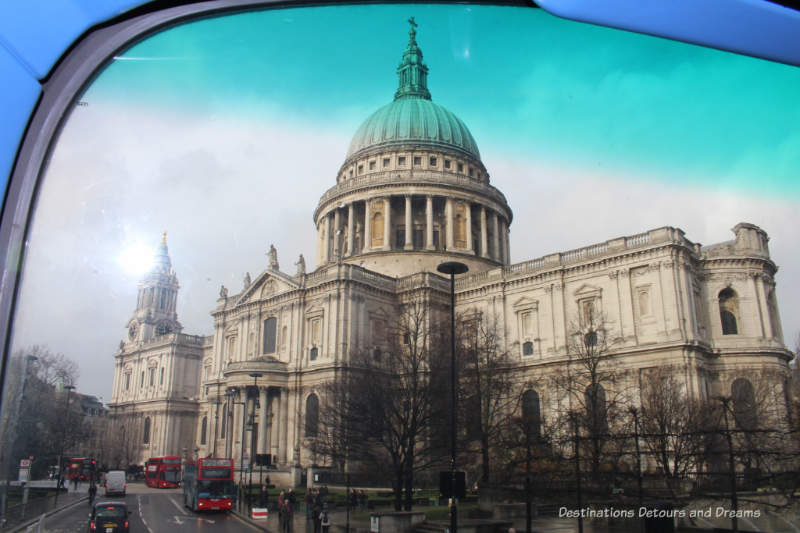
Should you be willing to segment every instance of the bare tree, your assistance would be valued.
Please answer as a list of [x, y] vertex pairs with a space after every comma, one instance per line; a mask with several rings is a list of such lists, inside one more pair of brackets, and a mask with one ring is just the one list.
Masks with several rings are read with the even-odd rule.
[[702, 465], [704, 455], [710, 441], [706, 430], [712, 426], [718, 414], [701, 400], [694, 398], [688, 393], [680, 376], [680, 369], [668, 366], [648, 370], [642, 375], [640, 399], [641, 405], [639, 416], [641, 431], [640, 438], [648, 455], [654, 459], [669, 488], [674, 494], [680, 480], [685, 479]]
[[315, 449], [317, 453], [341, 463], [352, 458], [374, 465], [389, 465], [392, 474], [396, 509], [412, 509], [415, 474], [441, 462], [439, 442], [434, 436], [436, 415], [447, 390], [443, 387], [444, 370], [437, 346], [445, 345], [431, 335], [440, 329], [432, 325], [427, 306], [423, 301], [414, 301], [404, 305], [398, 314], [397, 326], [389, 331], [383, 348], [361, 351], [352, 355], [350, 366], [327, 391], [320, 410], [320, 419], [330, 421], [323, 424]]
[[520, 395], [512, 378], [513, 365], [508, 353], [503, 348], [503, 335], [496, 317], [475, 310], [460, 317], [457, 335], [461, 365], [461, 375], [459, 380], [462, 411], [461, 419], [465, 421], [468, 446], [473, 445], [480, 457], [480, 486], [490, 483], [491, 462], [503, 446], [504, 434], [514, 422], [515, 410], [519, 407]]
[[614, 338], [606, 317], [595, 309], [591, 301], [582, 308], [579, 316], [570, 324], [567, 351], [569, 359], [564, 372], [552, 376], [553, 388], [566, 397], [572, 416], [561, 416], [562, 433], [568, 434], [573, 432], [573, 427], [577, 424], [579, 439], [584, 449], [580, 454], [589, 461], [592, 477], [598, 481], [604, 456], [610, 451], [611, 422], [624, 420], [623, 413], [627, 405], [626, 390], [626, 375], [620, 370], [612, 352]]

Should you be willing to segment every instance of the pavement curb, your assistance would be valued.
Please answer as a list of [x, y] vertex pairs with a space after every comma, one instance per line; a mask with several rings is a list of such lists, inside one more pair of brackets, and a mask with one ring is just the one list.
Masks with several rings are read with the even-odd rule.
[[[84, 496], [66, 505], [43, 513], [46, 518], [52, 515], [75, 506], [83, 502], [88, 500], [88, 496]], [[8, 533], [17, 533], [26, 529], [40, 520], [42, 515], [40, 513], [38, 516], [24, 523], [14, 527], [8, 530]]]
[[274, 533], [267, 528], [265, 524], [259, 523], [251, 519], [247, 516], [242, 514], [239, 512], [232, 509], [229, 511], [233, 516], [247, 525], [265, 532], [266, 533]]

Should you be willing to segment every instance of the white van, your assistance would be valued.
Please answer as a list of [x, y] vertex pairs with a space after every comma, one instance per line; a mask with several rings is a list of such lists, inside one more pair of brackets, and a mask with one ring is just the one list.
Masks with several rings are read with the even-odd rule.
[[115, 471], [110, 471], [105, 474], [105, 496], [118, 495], [126, 496], [126, 472], [119, 470], [113, 470]]

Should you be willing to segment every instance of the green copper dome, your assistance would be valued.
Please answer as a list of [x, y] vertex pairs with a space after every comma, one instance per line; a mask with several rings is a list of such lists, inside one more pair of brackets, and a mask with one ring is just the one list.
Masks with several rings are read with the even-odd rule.
[[379, 109], [364, 121], [353, 136], [346, 159], [368, 149], [411, 143], [418, 143], [432, 145], [439, 148], [455, 148], [480, 160], [480, 155], [474, 139], [464, 123], [455, 115], [443, 107], [432, 102], [427, 86], [427, 77], [428, 69], [422, 61], [422, 52], [415, 41], [416, 25], [412, 17], [409, 21], [411, 25], [409, 43], [403, 55], [403, 60], [398, 68], [399, 86], [393, 102]]

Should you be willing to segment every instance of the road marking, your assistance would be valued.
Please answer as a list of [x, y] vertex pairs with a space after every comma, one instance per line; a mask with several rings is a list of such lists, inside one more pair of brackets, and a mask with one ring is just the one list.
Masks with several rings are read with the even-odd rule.
[[182, 506], [170, 496], [166, 497], [183, 515], [188, 516], [189, 514], [184, 508], [183, 506]]
[[178, 516], [176, 515], [172, 518], [174, 518], [174, 523], [178, 525], [183, 525], [184, 521]]
[[154, 533], [150, 527], [149, 527], [144, 518], [144, 515], [142, 511], [142, 501], [141, 496], [137, 496], [138, 506], [139, 511], [141, 520], [147, 529], [149, 533]]

